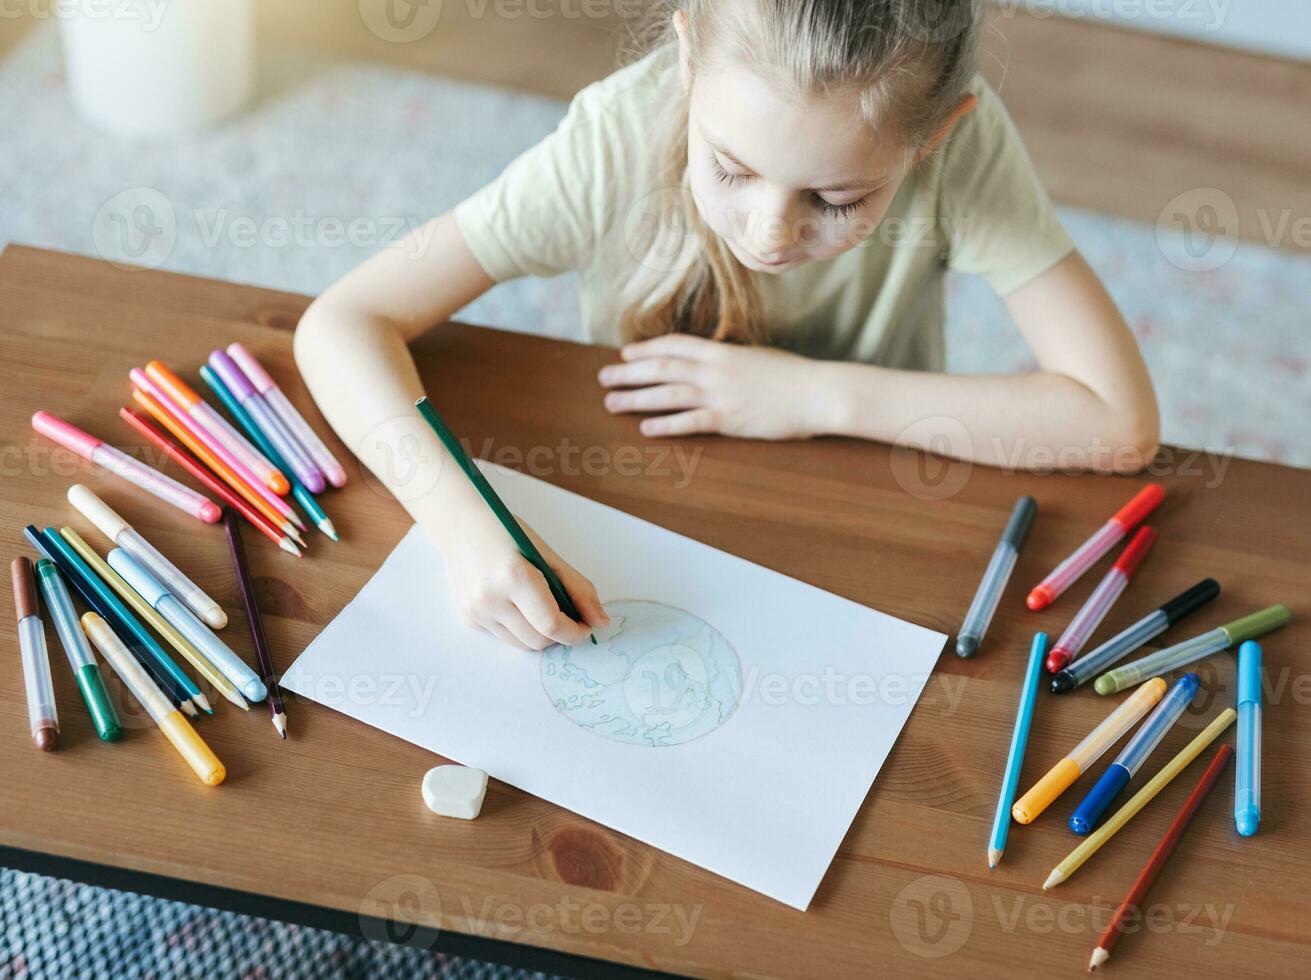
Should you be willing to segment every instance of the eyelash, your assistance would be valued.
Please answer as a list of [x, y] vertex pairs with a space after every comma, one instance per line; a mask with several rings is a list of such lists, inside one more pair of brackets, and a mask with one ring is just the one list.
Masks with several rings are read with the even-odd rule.
[[[827, 213], [840, 217], [847, 217], [863, 208], [869, 200], [868, 195], [856, 201], [838, 205], [827, 201], [817, 194], [812, 195], [817, 206]], [[722, 165], [715, 154], [711, 153], [709, 157], [713, 174], [717, 180], [729, 187], [733, 187], [752, 178], [748, 174], [733, 174], [727, 171]]]

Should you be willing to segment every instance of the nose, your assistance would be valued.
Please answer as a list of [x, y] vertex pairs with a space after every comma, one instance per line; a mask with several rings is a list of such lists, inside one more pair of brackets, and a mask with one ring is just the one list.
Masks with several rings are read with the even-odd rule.
[[761, 195], [756, 203], [749, 229], [749, 250], [765, 262], [775, 261], [784, 258], [797, 242], [798, 232], [793, 195], [781, 193], [769, 193]]

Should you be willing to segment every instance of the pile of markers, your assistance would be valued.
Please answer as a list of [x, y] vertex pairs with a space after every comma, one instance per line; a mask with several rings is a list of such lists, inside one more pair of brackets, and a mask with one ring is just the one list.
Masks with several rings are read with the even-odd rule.
[[[307, 524], [284, 497], [290, 496], [325, 536], [338, 541], [337, 531], [314, 495], [345, 482], [346, 472], [254, 356], [239, 343], [213, 352], [198, 373], [231, 417], [231, 422], [159, 360], [131, 371], [132, 397], [164, 431], [132, 409], [122, 408], [119, 416], [217, 497], [219, 503], [48, 412], [37, 412], [31, 420], [36, 431], [156, 498], [210, 525], [222, 521], [259, 668], [253, 670], [218, 636], [229, 620], [221, 606], [88, 487], [78, 484], [68, 488], [68, 501], [110, 544], [104, 557], [71, 526], [24, 529], [40, 560], [14, 559], [12, 574], [31, 732], [39, 749], [56, 749], [59, 727], [37, 584], [96, 732], [106, 743], [121, 739], [124, 727], [102, 680], [93, 646], [202, 781], [217, 786], [227, 771], [187, 719], [214, 713], [210, 702], [176, 656], [234, 706], [249, 711], [250, 702], [267, 701], [277, 734], [286, 738], [286, 718], [237, 523], [239, 515], [290, 554], [301, 557]], [[79, 619], [69, 587], [88, 608]]]
[[[1043, 886], [1047, 890], [1067, 879], [1237, 719], [1238, 723], [1235, 824], [1241, 836], [1255, 835], [1260, 819], [1261, 650], [1256, 638], [1287, 623], [1292, 616], [1285, 605], [1270, 606], [1114, 669], [1108, 669], [1219, 595], [1220, 585], [1213, 579], [1204, 579], [1081, 658], [1081, 653], [1156, 543], [1156, 531], [1141, 524], [1165, 496], [1161, 486], [1149, 484], [1027, 595], [1030, 610], [1043, 610], [1127, 536], [1130, 540], [1049, 652], [1047, 633], [1035, 633], [988, 849], [989, 868], [1001, 861], [1011, 820], [1026, 825], [1034, 820], [1141, 720], [1142, 724], [1068, 818], [1069, 830], [1085, 839], [1051, 871]], [[1053, 694], [1068, 693], [1094, 677], [1093, 689], [1104, 697], [1134, 688], [1093, 731], [1017, 800], [1016, 793], [1030, 726], [1044, 670], [1052, 675], [1048, 685]], [[1109, 817], [1103, 817], [1194, 699], [1200, 684], [1197, 674], [1188, 672], [1168, 686], [1163, 675], [1235, 646], [1239, 646], [1236, 706], [1224, 708], [1186, 747], [1164, 765]], [[1235, 752], [1226, 744], [1215, 755], [1093, 951], [1089, 971], [1107, 962], [1113, 946], [1139, 913], [1140, 903], [1204, 799]], [[957, 653], [970, 657], [979, 649], [1037, 510], [1034, 499], [1019, 499], [958, 635]]]

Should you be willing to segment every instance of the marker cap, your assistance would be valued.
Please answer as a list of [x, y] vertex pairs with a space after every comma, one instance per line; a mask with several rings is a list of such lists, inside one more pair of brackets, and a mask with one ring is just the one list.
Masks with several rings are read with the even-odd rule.
[[1158, 506], [1165, 496], [1164, 489], [1158, 484], [1150, 484], [1145, 487], [1118, 511], [1112, 516], [1111, 521], [1118, 524], [1126, 530], [1130, 529], [1139, 523]]
[[191, 388], [175, 373], [162, 362], [158, 360], [153, 360], [146, 364], [145, 373], [176, 402], [187, 410], [200, 399], [197, 393]]
[[1214, 578], [1206, 578], [1164, 604], [1159, 608], [1166, 616], [1168, 624], [1173, 624], [1218, 596], [1221, 590], [1220, 584]]
[[1044, 811], [1054, 800], [1079, 778], [1080, 774], [1079, 766], [1074, 760], [1067, 758], [1059, 762], [1012, 806], [1012, 815], [1020, 824], [1028, 824]]
[[1132, 577], [1141, 563], [1151, 550], [1157, 538], [1157, 532], [1151, 526], [1144, 526], [1139, 529], [1114, 564], [1113, 567], [1121, 571], [1127, 578]]
[[122, 531], [129, 529], [130, 525], [91, 490], [82, 484], [74, 484], [67, 490], [67, 497], [70, 503], [99, 529], [111, 542], [115, 542]]
[[1292, 614], [1286, 605], [1276, 604], [1220, 627], [1227, 635], [1231, 645], [1254, 639], [1289, 622]]
[[227, 347], [226, 352], [261, 394], [276, 386], [276, 382], [255, 357], [240, 342], [234, 342]]
[[1241, 644], [1238, 654], [1238, 671], [1236, 703], [1240, 705], [1246, 702], [1253, 702], [1259, 705], [1262, 700], [1262, 648], [1256, 641], [1248, 640]]
[[208, 363], [231, 393], [239, 403], [244, 403], [256, 390], [233, 359], [223, 351], [215, 350], [209, 356]]
[[159, 726], [169, 740], [188, 763], [199, 778], [208, 785], [214, 786], [220, 784], [226, 776], [226, 770], [223, 764], [195, 731], [185, 717], [179, 711], [173, 710], [160, 721]]
[[90, 459], [95, 449], [101, 445], [100, 440], [57, 417], [44, 411], [38, 411], [31, 418], [32, 427], [39, 433], [85, 458]]
[[110, 742], [120, 740], [122, 733], [122, 728], [119, 718], [104, 686], [98, 664], [90, 663], [80, 668], [75, 675], [95, 728], [101, 740]]
[[162, 597], [169, 594], [166, 588], [152, 575], [144, 569], [122, 548], [115, 548], [108, 551], [107, 562], [151, 608], [155, 608]]
[[31, 562], [25, 557], [18, 557], [11, 562], [11, 574], [17, 622], [37, 613], [37, 606]]
[[1018, 551], [1026, 538], [1032, 524], [1037, 508], [1036, 500], [1029, 496], [1022, 496], [1017, 501], [1002, 536], [1002, 540], [1008, 543]]

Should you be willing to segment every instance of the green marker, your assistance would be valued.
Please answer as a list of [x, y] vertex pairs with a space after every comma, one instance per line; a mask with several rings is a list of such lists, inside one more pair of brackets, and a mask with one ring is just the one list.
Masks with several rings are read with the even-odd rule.
[[[452, 456], [514, 541], [525, 558], [542, 573], [559, 607], [569, 618], [580, 623], [584, 621], [558, 577], [478, 468], [466, 453], [456, 437], [433, 407], [425, 395], [416, 401], [416, 408], [433, 430], [448, 452]], [[597, 642], [593, 634], [590, 639], [594, 646]]]
[[1093, 685], [1098, 694], [1109, 695], [1136, 685], [1142, 681], [1184, 666], [1248, 640], [1252, 640], [1289, 622], [1292, 614], [1286, 605], [1276, 604], [1099, 676]]
[[102, 741], [116, 741], [123, 735], [120, 720], [104, 686], [99, 668], [78, 620], [66, 585], [57, 567], [50, 560], [42, 558], [36, 564], [37, 576], [46, 605], [50, 611], [58, 634], [98, 735]]

